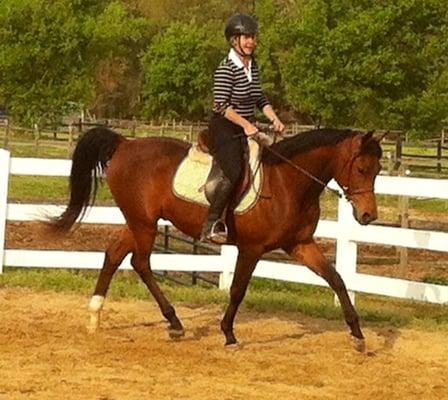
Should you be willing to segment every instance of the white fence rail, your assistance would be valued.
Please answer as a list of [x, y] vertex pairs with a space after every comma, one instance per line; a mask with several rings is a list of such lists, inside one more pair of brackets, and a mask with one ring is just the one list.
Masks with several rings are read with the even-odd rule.
[[[342, 276], [349, 290], [440, 303], [448, 303], [448, 286], [439, 285], [357, 273], [357, 242], [365, 242], [441, 251], [448, 251], [448, 233], [442, 232], [378, 226], [361, 226], [353, 219], [351, 206], [342, 198], [338, 205], [338, 221], [320, 220], [315, 236], [336, 239], [336, 268]], [[21, 249], [4, 249], [6, 220], [26, 221], [40, 219], [44, 215], [59, 215], [64, 208], [52, 205], [8, 204], [7, 199], [8, 178], [10, 174], [21, 175], [69, 176], [71, 162], [67, 160], [52, 160], [25, 158], [10, 158], [8, 151], [0, 149], [0, 273], [3, 266], [55, 268], [100, 268], [103, 261], [103, 253], [98, 252], [25, 250]], [[232, 246], [222, 246], [221, 255], [151, 254], [151, 265], [154, 270], [164, 270], [208, 272], [220, 272], [220, 288], [229, 289], [238, 250]], [[379, 176], [376, 183], [376, 193], [448, 199], [448, 180]], [[296, 264], [267, 261], [260, 261], [253, 275], [260, 277], [312, 284], [327, 285], [322, 279], [304, 267]], [[92, 207], [82, 221], [86, 223], [98, 223], [121, 224], [125, 221], [117, 207]], [[124, 260], [121, 268], [130, 268], [130, 261], [129, 257]], [[166, 221], [159, 221], [160, 224], [170, 224]]]

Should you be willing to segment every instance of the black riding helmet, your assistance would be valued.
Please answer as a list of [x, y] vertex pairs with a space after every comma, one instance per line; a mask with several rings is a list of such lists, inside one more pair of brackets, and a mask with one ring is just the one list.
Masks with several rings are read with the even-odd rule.
[[228, 41], [232, 36], [249, 35], [253, 35], [257, 34], [258, 29], [258, 25], [255, 19], [251, 16], [247, 14], [238, 13], [230, 17], [225, 27], [225, 36]]

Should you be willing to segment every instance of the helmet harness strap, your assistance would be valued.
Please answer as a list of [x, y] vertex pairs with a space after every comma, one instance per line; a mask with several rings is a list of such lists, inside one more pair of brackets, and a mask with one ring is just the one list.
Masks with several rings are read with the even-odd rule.
[[241, 46], [241, 35], [237, 35], [236, 38], [238, 46], [235, 46], [232, 42], [232, 47], [237, 53], [239, 55], [242, 57], [247, 58], [249, 58], [253, 55], [251, 54], [246, 54]]

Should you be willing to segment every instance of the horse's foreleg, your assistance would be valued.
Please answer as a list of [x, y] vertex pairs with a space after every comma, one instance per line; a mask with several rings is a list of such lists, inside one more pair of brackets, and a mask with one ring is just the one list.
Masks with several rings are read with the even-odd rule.
[[168, 321], [170, 324], [169, 331], [170, 337], [179, 337], [184, 335], [184, 329], [181, 322], [176, 315], [175, 309], [169, 302], [159, 287], [153, 275], [150, 267], [149, 258], [155, 239], [157, 232], [157, 227], [135, 230], [133, 230], [135, 239], [136, 247], [131, 260], [132, 265], [143, 281], [157, 302], [163, 315]]
[[364, 337], [360, 328], [358, 315], [350, 300], [346, 287], [340, 275], [325, 257], [313, 239], [309, 241], [297, 244], [293, 249], [286, 249], [287, 252], [298, 261], [302, 262], [317, 274], [327, 281], [329, 285], [334, 291], [338, 297], [341, 304], [346, 322], [350, 328], [352, 337], [354, 338], [355, 346], [359, 351], [363, 351], [365, 346], [364, 341]]
[[106, 250], [103, 266], [100, 272], [93, 295], [89, 304], [90, 323], [87, 327], [89, 333], [95, 333], [99, 327], [100, 321], [100, 315], [103, 305], [112, 277], [127, 254], [132, 251], [134, 244], [133, 235], [126, 226], [120, 233], [119, 238], [114, 241]]
[[233, 328], [234, 321], [237, 310], [244, 297], [251, 277], [259, 257], [259, 253], [251, 253], [240, 250], [230, 291], [230, 302], [221, 323], [221, 328], [226, 338], [226, 345], [235, 344], [237, 341], [234, 335]]

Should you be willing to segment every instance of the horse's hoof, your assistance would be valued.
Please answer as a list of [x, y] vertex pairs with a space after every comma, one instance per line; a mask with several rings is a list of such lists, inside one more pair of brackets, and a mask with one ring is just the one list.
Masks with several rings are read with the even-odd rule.
[[230, 337], [226, 338], [225, 346], [227, 346], [234, 345], [238, 343], [235, 337], [233, 336], [234, 337]]
[[178, 339], [185, 336], [185, 331], [183, 328], [181, 329], [168, 328], [168, 333], [170, 338], [173, 339]]
[[355, 350], [359, 352], [364, 353], [366, 350], [365, 338], [357, 338], [353, 336], [351, 336], [351, 339]]

